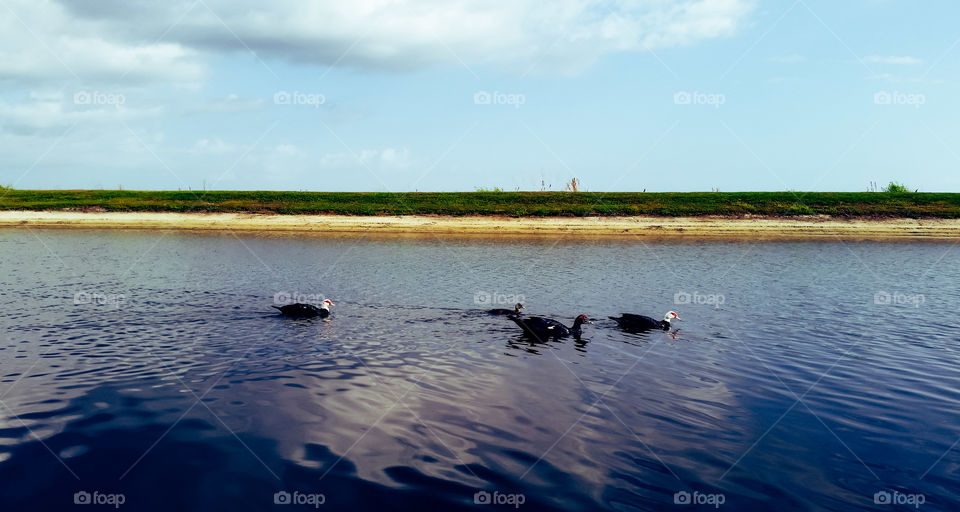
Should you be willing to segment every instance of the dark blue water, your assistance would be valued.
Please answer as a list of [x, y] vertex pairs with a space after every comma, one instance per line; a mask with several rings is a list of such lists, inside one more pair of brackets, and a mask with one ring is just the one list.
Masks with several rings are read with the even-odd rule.
[[[951, 244], [806, 242], [777, 243], [438, 239], [305, 238], [136, 232], [6, 230], [0, 238], [0, 510], [73, 510], [75, 501], [92, 503], [75, 510], [702, 510], [956, 510], [960, 505], [960, 350], [960, 270]], [[477, 312], [521, 297], [529, 313], [571, 321], [581, 312], [595, 319], [580, 340], [532, 343], [507, 319]], [[336, 304], [329, 320], [282, 320], [270, 307], [277, 292], [328, 297]], [[670, 309], [682, 316], [670, 332], [631, 334], [619, 331], [606, 316], [632, 311], [660, 317]]]

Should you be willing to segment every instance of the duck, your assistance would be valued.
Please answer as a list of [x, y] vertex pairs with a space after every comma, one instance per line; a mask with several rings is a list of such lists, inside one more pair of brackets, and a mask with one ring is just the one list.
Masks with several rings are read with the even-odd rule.
[[633, 331], [643, 331], [659, 329], [664, 330], [670, 330], [672, 319], [681, 320], [675, 311], [669, 311], [661, 322], [648, 316], [626, 313], [623, 314], [619, 317], [609, 317], [617, 322], [620, 327], [626, 330]]
[[569, 328], [557, 321], [549, 318], [533, 317], [522, 317], [514, 315], [508, 317], [524, 330], [524, 332], [533, 336], [541, 340], [552, 338], [566, 337], [572, 335], [579, 338], [582, 333], [582, 325], [586, 323], [591, 323], [589, 318], [585, 315], [581, 314], [575, 318], [573, 326]]
[[524, 307], [521, 303], [517, 303], [513, 310], [502, 308], [498, 308], [487, 310], [488, 314], [495, 315], [514, 315], [518, 316], [522, 314], [521, 311]]
[[335, 305], [329, 300], [324, 300], [319, 307], [312, 304], [297, 303], [280, 306], [273, 305], [272, 307], [279, 310], [282, 315], [290, 317], [301, 318], [318, 317], [325, 318], [330, 315], [330, 306]]

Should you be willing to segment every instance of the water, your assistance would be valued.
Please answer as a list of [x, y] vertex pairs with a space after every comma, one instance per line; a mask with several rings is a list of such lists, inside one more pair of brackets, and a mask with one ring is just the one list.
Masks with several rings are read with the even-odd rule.
[[[922, 502], [922, 510], [954, 510], [959, 506], [960, 420], [957, 318], [960, 274], [952, 244], [807, 242], [777, 243], [443, 239], [427, 238], [317, 238], [139, 232], [0, 230], [0, 510], [65, 510], [86, 499], [127, 510], [266, 510], [287, 498], [302, 501], [294, 510], [508, 510], [587, 510], [784, 510], [891, 510], [880, 501]], [[511, 303], [520, 294], [528, 312], [571, 321], [580, 312], [595, 318], [582, 339], [531, 344], [508, 319], [478, 313], [487, 296]], [[330, 320], [282, 320], [270, 307], [277, 292], [325, 295], [336, 303]], [[660, 317], [670, 308], [681, 314], [673, 333], [621, 333], [606, 316], [631, 311]], [[674, 504], [689, 499], [702, 507]]]

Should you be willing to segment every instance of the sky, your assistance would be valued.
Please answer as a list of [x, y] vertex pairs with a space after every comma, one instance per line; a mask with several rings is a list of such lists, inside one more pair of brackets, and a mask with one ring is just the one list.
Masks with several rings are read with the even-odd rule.
[[862, 191], [894, 181], [922, 191], [960, 191], [960, 27], [960, 5], [954, 0], [491, 0], [239, 1], [235, 0], [0, 0], [0, 184], [18, 188], [189, 189], [380, 191], [562, 190], [573, 177], [588, 191]]

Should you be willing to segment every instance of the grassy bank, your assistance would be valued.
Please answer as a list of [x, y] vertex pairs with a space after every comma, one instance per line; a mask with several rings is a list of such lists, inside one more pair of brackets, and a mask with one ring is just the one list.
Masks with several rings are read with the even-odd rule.
[[316, 192], [228, 191], [191, 192], [187, 191], [37, 190], [0, 189], [0, 210], [58, 210], [144, 212], [235, 212], [297, 214], [402, 215], [406, 214], [540, 216], [625, 216], [642, 215], [665, 216], [743, 215], [788, 216], [823, 214], [842, 217], [960, 218], [960, 194], [945, 193], [838, 192], [834, 193], [802, 192], [602, 193], [580, 192], [362, 193]]

